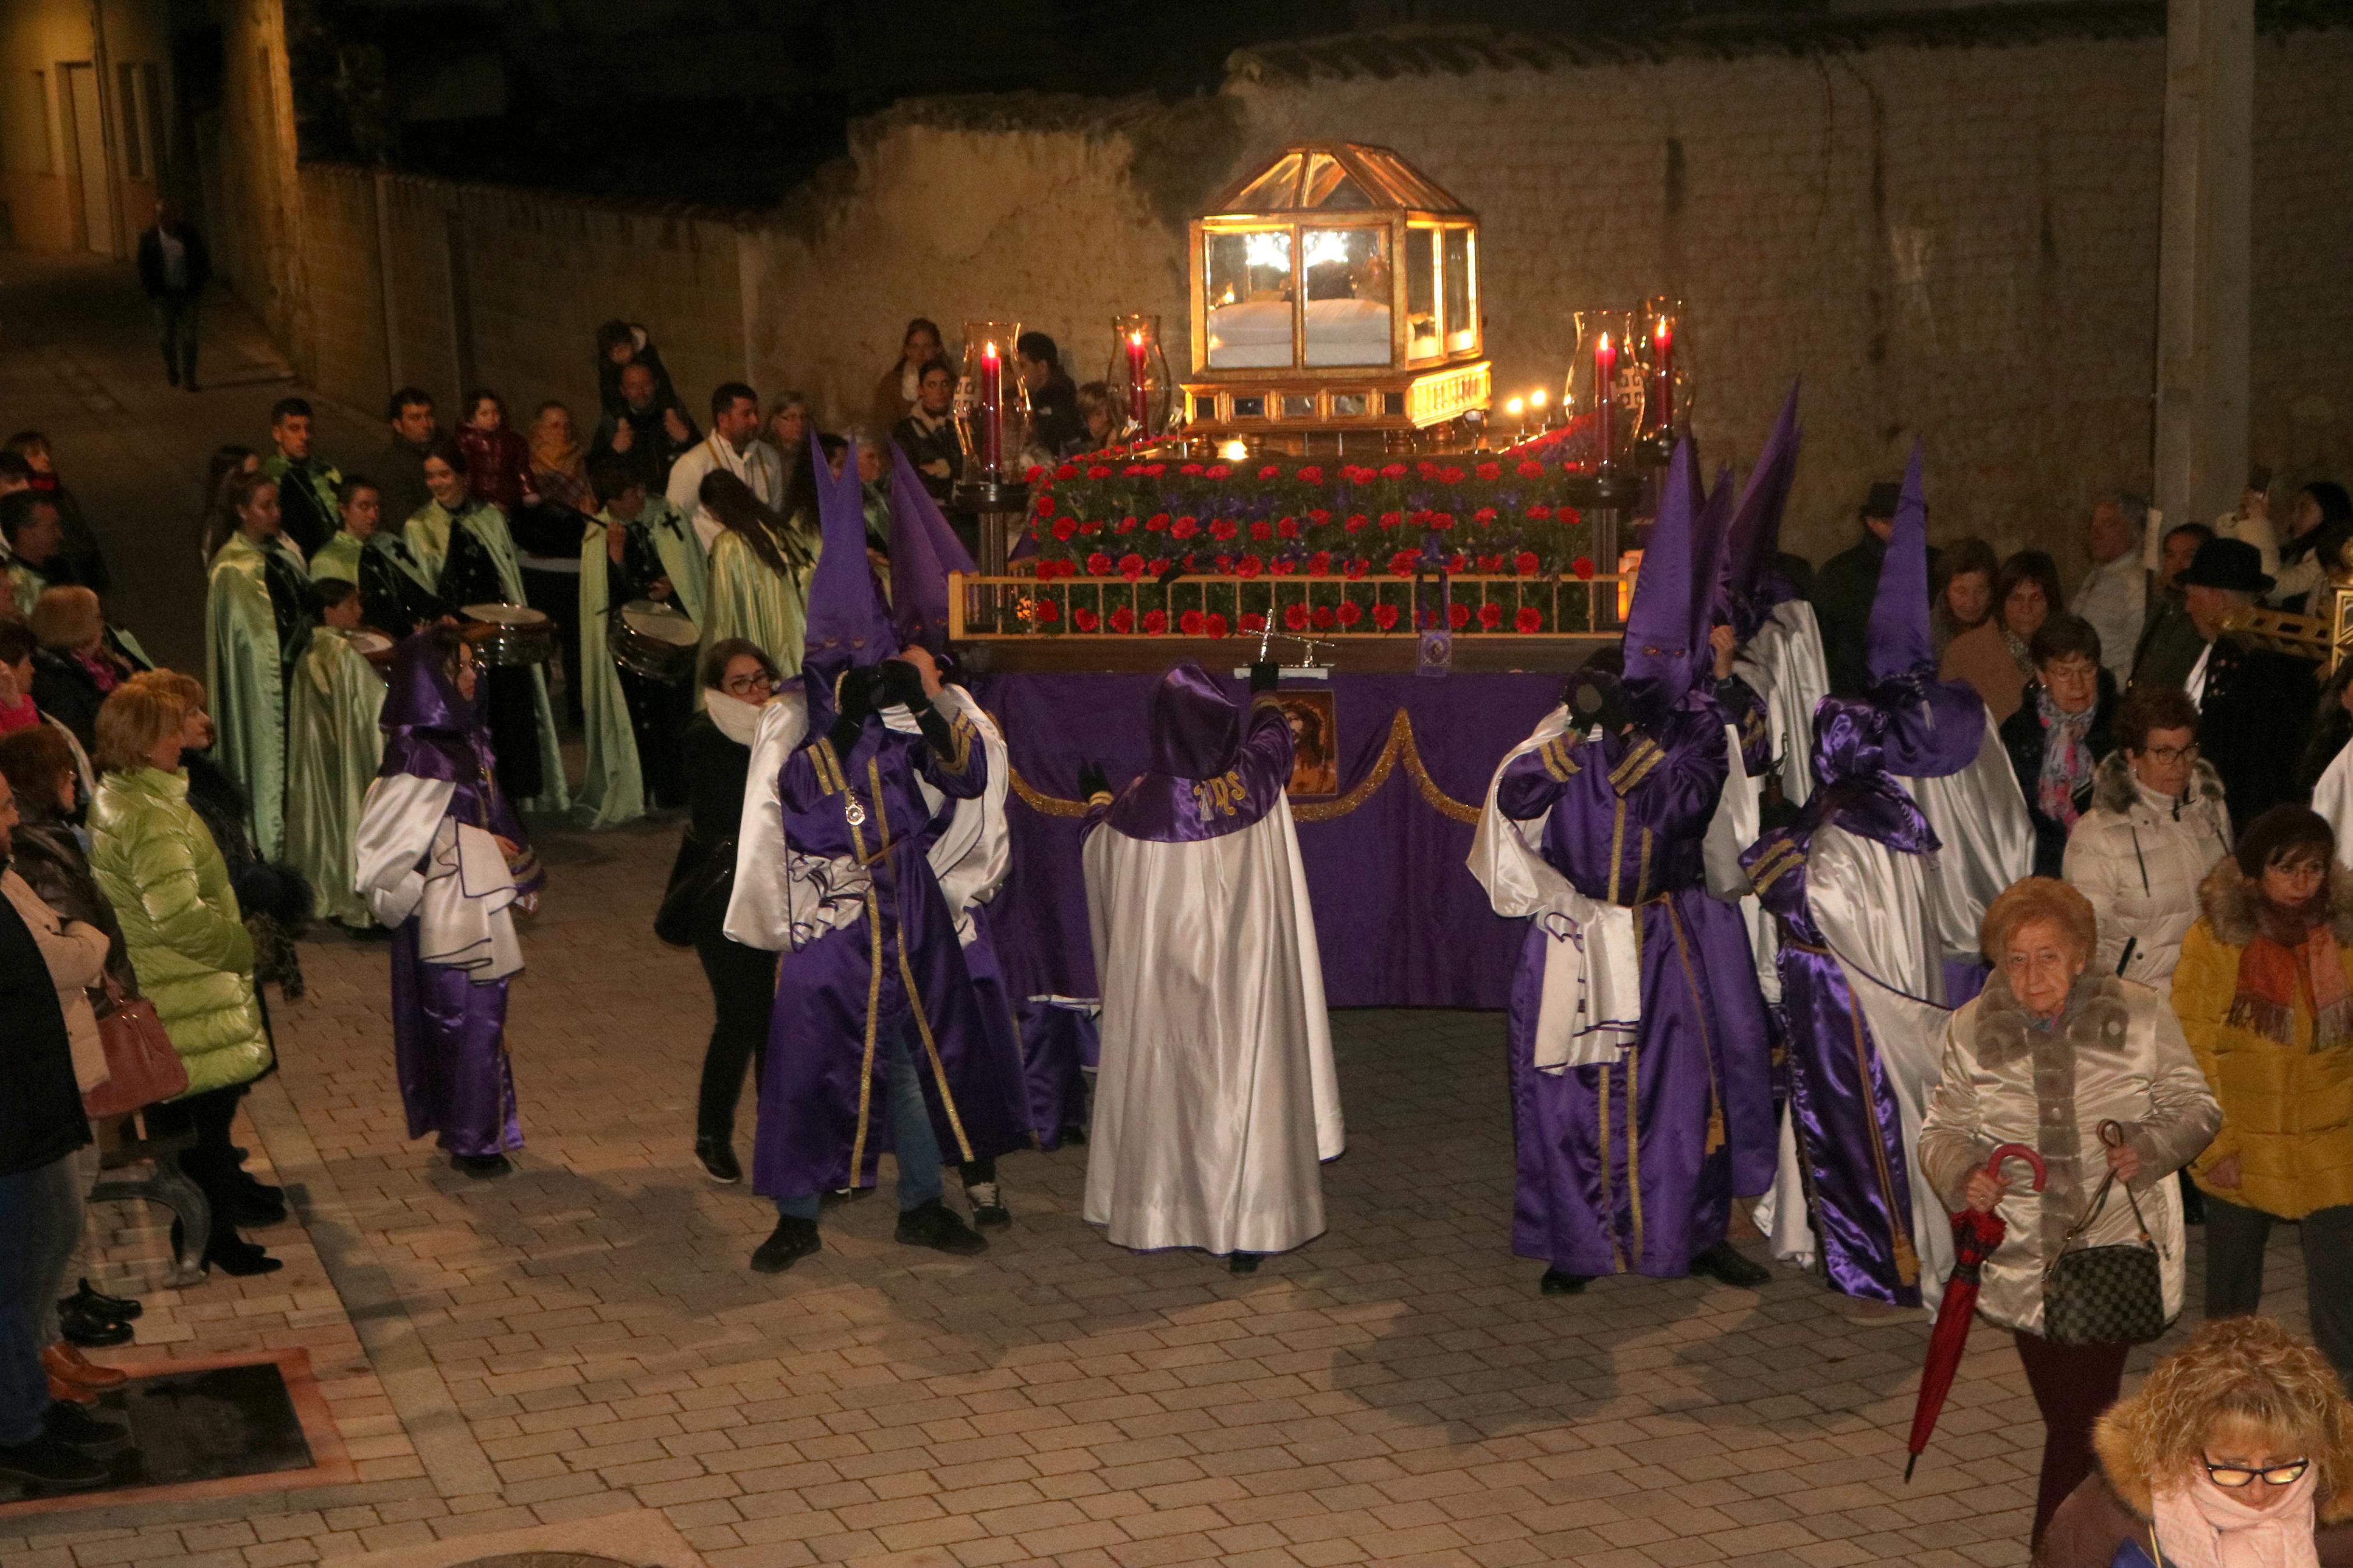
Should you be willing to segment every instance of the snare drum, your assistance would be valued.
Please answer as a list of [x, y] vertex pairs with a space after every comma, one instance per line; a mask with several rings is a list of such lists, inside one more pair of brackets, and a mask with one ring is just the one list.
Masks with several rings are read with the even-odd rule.
[[636, 600], [624, 605], [611, 620], [607, 643], [617, 666], [630, 674], [653, 681], [672, 682], [691, 679], [701, 637], [695, 623], [674, 606], [652, 600]]
[[534, 608], [501, 603], [470, 605], [461, 607], [462, 635], [475, 648], [478, 659], [493, 666], [518, 667], [548, 662], [556, 656], [557, 641], [554, 625], [548, 616]]

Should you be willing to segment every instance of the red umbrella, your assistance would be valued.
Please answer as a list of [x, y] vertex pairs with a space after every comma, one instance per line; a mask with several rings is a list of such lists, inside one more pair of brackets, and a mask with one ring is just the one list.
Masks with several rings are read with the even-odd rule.
[[[1905, 1474], [1907, 1483], [1926, 1447], [1952, 1384], [1968, 1333], [1978, 1292], [1981, 1264], [1995, 1252], [2005, 1237], [2007, 1226], [1998, 1213], [1965, 1209], [1953, 1216], [1957, 1262], [1945, 1288], [1926, 1360], [1907, 1448], [1909, 1455]], [[2035, 1150], [2018, 1142], [2007, 1142], [1994, 1150], [1984, 1170], [1998, 1178], [2003, 1163], [2013, 1157], [2026, 1160], [2032, 1171], [2031, 1189], [2040, 1194], [2047, 1181], [2045, 1164]]]

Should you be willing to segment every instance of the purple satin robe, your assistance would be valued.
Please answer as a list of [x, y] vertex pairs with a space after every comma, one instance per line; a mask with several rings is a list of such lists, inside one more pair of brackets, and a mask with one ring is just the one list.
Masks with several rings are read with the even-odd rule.
[[939, 757], [921, 739], [890, 730], [870, 716], [849, 756], [841, 757], [822, 731], [788, 757], [778, 782], [786, 839], [794, 852], [824, 858], [854, 857], [872, 878], [862, 917], [782, 956], [760, 1096], [754, 1154], [754, 1190], [773, 1199], [875, 1184], [879, 1154], [888, 1142], [886, 1059], [879, 1048], [905, 1020], [913, 1022], [917, 1075], [944, 1157], [960, 1162], [1001, 1154], [1029, 1142], [1019, 1100], [1018, 1047], [1008, 1012], [1002, 1035], [993, 1035], [925, 850], [932, 814], [919, 788], [919, 775], [953, 800], [978, 796], [987, 784], [986, 749], [968, 721], [952, 717], [955, 754]]
[[1540, 847], [1545, 858], [1585, 895], [1637, 910], [1643, 1011], [1637, 1041], [1619, 1064], [1541, 1072], [1533, 1064], [1547, 934], [1529, 930], [1510, 992], [1509, 1038], [1517, 1163], [1514, 1251], [1577, 1275], [1684, 1276], [1693, 1257], [1725, 1239], [1733, 1197], [1768, 1190], [1777, 1156], [1766, 1017], [1739, 913], [1703, 890], [1702, 839], [1728, 773], [1723, 714], [1704, 698], [1678, 706], [1660, 727], [1660, 738], [1607, 736], [1597, 742], [1555, 742], [1510, 763], [1499, 783], [1499, 808], [1519, 821], [1551, 812]]
[[[390, 974], [396, 1072], [411, 1139], [437, 1132], [440, 1146], [459, 1156], [488, 1156], [522, 1147], [512, 1069], [504, 1037], [509, 977], [478, 983], [465, 971], [424, 963], [418, 955], [419, 920], [412, 914], [393, 933]], [[545, 881], [520, 818], [497, 785], [492, 744], [475, 705], [466, 704], [439, 668], [438, 654], [429, 638], [418, 635], [403, 643], [380, 720], [387, 741], [378, 777], [408, 774], [454, 784], [448, 814], [457, 821], [506, 837], [522, 853], [514, 873], [520, 892], [536, 893]]]

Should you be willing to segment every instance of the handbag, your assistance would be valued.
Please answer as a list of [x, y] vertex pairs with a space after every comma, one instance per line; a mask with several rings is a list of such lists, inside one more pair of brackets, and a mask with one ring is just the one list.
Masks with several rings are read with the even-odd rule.
[[675, 879], [666, 892], [653, 922], [654, 933], [666, 944], [681, 947], [694, 947], [702, 923], [702, 912], [714, 897], [723, 901], [732, 892], [736, 859], [735, 835], [730, 834], [714, 845], [694, 869]]
[[83, 1096], [85, 1113], [91, 1118], [109, 1118], [129, 1114], [185, 1093], [190, 1084], [185, 1064], [171, 1041], [152, 1002], [123, 995], [111, 980], [106, 987], [110, 1005], [96, 1020], [110, 1074], [107, 1081]]
[[[2128, 1183], [2125, 1188], [2138, 1230], [2138, 1241], [2097, 1247], [2073, 1245], [2095, 1221], [2117, 1179], [2111, 1168], [2085, 1215], [2068, 1233], [2044, 1273], [2044, 1338], [2056, 1345], [2077, 1346], [2096, 1343], [2144, 1344], [2161, 1336], [2170, 1322], [2165, 1313], [2159, 1254]], [[2100, 1142], [2107, 1148], [2121, 1147], [2125, 1138], [2119, 1123], [2109, 1120], [2099, 1124]]]

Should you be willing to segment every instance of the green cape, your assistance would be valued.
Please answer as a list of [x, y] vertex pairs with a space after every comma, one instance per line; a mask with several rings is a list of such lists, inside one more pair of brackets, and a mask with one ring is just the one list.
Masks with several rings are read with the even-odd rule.
[[333, 578], [357, 584], [361, 560], [366, 543], [346, 530], [340, 530], [322, 546], [309, 563], [309, 573], [312, 581]]
[[[287, 730], [277, 622], [266, 581], [263, 549], [240, 533], [233, 534], [215, 556], [208, 578], [206, 679], [211, 714], [216, 732], [215, 757], [248, 795], [256, 848], [263, 859], [276, 861], [283, 857]], [[301, 574], [307, 572], [299, 552], [280, 540], [270, 545]]]
[[713, 544], [709, 562], [708, 616], [702, 622], [702, 646], [706, 650], [713, 642], [732, 637], [745, 637], [765, 650], [782, 673], [790, 677], [800, 669], [805, 639], [807, 574], [789, 572], [782, 576], [767, 567], [733, 531], [723, 531]]
[[363, 801], [381, 763], [384, 742], [378, 721], [386, 693], [384, 680], [340, 628], [315, 627], [311, 648], [294, 669], [290, 698], [286, 843], [288, 860], [311, 882], [319, 912], [347, 927], [365, 929], [375, 924], [365, 901], [354, 890], [354, 841]]
[[[586, 530], [581, 549], [580, 636], [586, 771], [577, 802], [589, 815], [589, 828], [603, 830], [643, 816], [645, 809], [643, 779], [633, 731], [617, 669], [607, 650], [607, 633], [610, 593], [606, 533], [610, 512], [600, 512]], [[676, 605], [700, 626], [703, 626], [707, 591], [704, 557], [690, 526], [665, 500], [649, 496], [634, 525], [646, 528], [671, 580]]]

